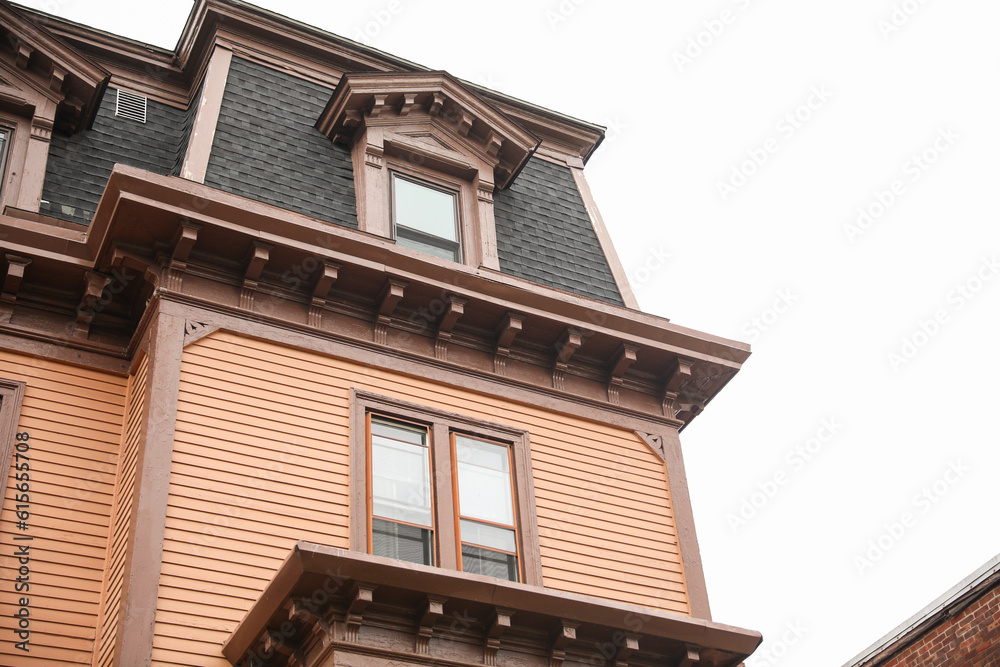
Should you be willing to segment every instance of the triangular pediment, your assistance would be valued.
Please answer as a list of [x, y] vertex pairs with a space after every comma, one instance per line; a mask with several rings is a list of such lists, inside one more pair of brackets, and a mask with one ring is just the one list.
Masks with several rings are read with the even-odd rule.
[[[541, 141], [474, 91], [446, 73], [434, 72], [350, 73], [344, 75], [316, 124], [317, 128], [336, 142], [351, 145], [357, 140], [364, 128], [377, 125], [394, 133], [412, 146], [434, 152], [447, 151], [452, 153], [473, 154], [492, 168], [497, 188], [507, 187]], [[416, 124], [434, 126], [435, 132], [409, 130]]]
[[70, 132], [89, 126], [95, 114], [110, 75], [105, 69], [79, 53], [31, 19], [29, 14], [0, 1], [0, 65], [2, 69], [0, 87], [9, 106], [18, 99], [33, 107], [41, 96], [57, 104], [54, 121], [57, 126]]

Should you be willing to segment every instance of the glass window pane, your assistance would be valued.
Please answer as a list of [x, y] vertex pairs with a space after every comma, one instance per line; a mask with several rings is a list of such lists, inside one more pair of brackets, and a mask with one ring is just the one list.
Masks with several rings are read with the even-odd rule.
[[495, 577], [512, 581], [518, 581], [518, 566], [516, 556], [499, 553], [471, 546], [463, 545], [462, 550], [462, 567], [463, 571]]
[[373, 518], [372, 523], [372, 547], [373, 554], [410, 562], [428, 565], [433, 565], [433, 534], [431, 530], [400, 524]]
[[414, 229], [438, 237], [452, 241], [458, 240], [455, 216], [455, 195], [406, 180], [397, 176], [393, 180], [394, 188], [395, 224]]
[[371, 427], [373, 435], [378, 435], [405, 441], [418, 445], [426, 445], [426, 436], [427, 432], [425, 428], [394, 422], [388, 422], [373, 418], [371, 421]]
[[461, 529], [461, 541], [503, 551], [516, 552], [516, 538], [514, 530], [462, 519], [460, 523]]
[[430, 237], [421, 237], [397, 226], [397, 236], [396, 241], [399, 246], [425, 253], [437, 257], [452, 261], [459, 261], [459, 248], [457, 243], [452, 241], [442, 240], [436, 244], [430, 242]]
[[456, 451], [459, 485], [459, 502], [461, 516], [474, 518], [509, 525], [514, 525], [513, 501], [511, 489], [508, 450], [506, 446], [489, 443], [461, 436], [456, 436]]
[[431, 527], [432, 521], [429, 451], [427, 447], [402, 442], [372, 434], [372, 473], [373, 515]]

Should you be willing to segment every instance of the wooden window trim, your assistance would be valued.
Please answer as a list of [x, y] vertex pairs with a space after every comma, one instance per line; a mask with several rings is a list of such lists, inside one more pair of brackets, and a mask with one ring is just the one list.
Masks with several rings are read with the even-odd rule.
[[[350, 546], [352, 550], [367, 553], [369, 540], [368, 519], [368, 440], [367, 415], [371, 412], [428, 426], [434, 487], [437, 568], [460, 570], [458, 557], [461, 547], [458, 537], [456, 508], [453, 501], [456, 481], [452, 465], [451, 433], [456, 432], [509, 444], [512, 458], [512, 482], [515, 488], [515, 510], [523, 584], [542, 586], [542, 574], [530, 453], [530, 437], [527, 431], [356, 389], [351, 389], [350, 437], [351, 441]], [[454, 521], [441, 518], [456, 517]]]
[[3, 466], [3, 473], [0, 477], [0, 503], [5, 496], [6, 487], [10, 473], [10, 469], [14, 448], [14, 437], [18, 430], [20, 415], [25, 389], [25, 382], [0, 379], [0, 462]]
[[[409, 227], [403, 227], [408, 233], [437, 241], [442, 249], [446, 249], [452, 244], [456, 246], [457, 256], [452, 261], [462, 264], [467, 253], [464, 248], [464, 241], [467, 235], [463, 228], [461, 184], [448, 185], [428, 179], [426, 175], [416, 177], [393, 166], [388, 171], [389, 178], [391, 238], [399, 245], [397, 215], [397, 203], [396, 186], [397, 180], [401, 179], [415, 185], [443, 193], [452, 197], [453, 209], [453, 223], [457, 239], [454, 241]], [[431, 245], [435, 245], [434, 241], [426, 241]]]

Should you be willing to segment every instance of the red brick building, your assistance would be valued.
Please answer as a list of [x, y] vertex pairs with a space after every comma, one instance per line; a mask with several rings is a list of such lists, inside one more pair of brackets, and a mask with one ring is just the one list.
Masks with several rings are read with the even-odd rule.
[[996, 556], [928, 606], [857, 656], [844, 667], [992, 667], [1000, 664], [1000, 556]]

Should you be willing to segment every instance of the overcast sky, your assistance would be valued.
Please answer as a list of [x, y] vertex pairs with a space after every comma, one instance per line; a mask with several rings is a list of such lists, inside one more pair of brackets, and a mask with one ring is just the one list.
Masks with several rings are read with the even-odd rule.
[[[624, 0], [508, 0], [502, 3], [416, 0], [334, 2], [266, 1], [265, 7], [428, 66], [609, 128], [608, 137], [585, 171], [643, 309], [681, 325], [752, 343], [754, 356], [682, 437], [714, 620], [760, 630], [766, 639], [749, 665], [840, 666], [1000, 551], [996, 514], [999, 455], [997, 424], [1000, 261], [997, 190], [1000, 177], [999, 5], [993, 0], [844, 0], [832, 4], [791, 0], [721, 0], [659, 3]], [[84, 23], [172, 49], [192, 3], [179, 0], [123, 3], [88, 0], [49, 0], [27, 3]]]

